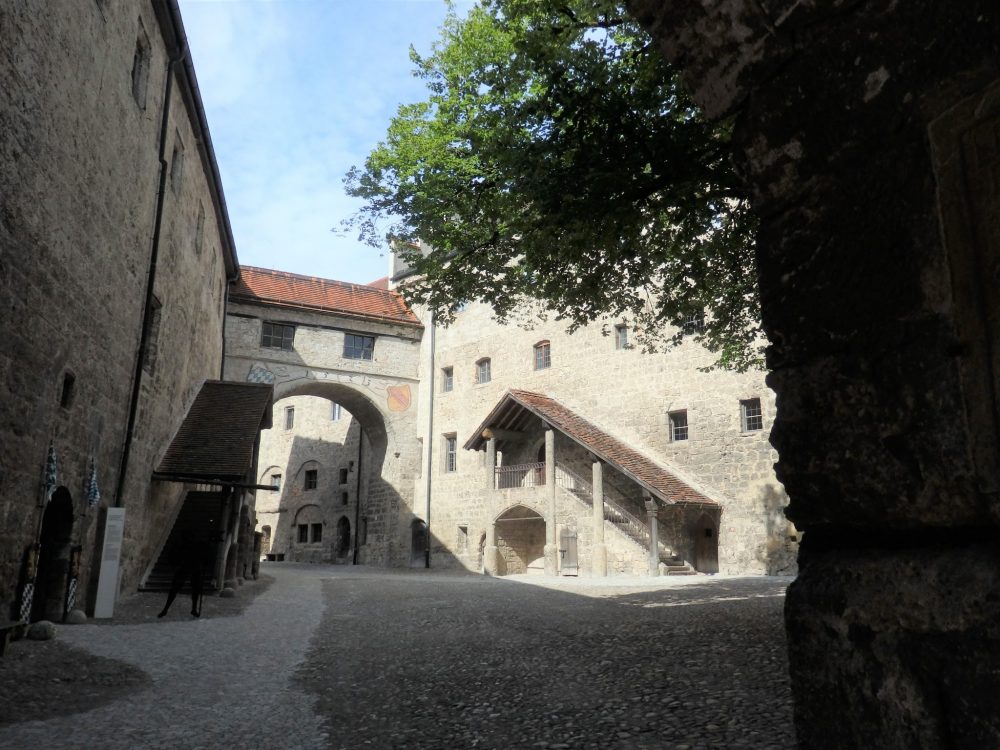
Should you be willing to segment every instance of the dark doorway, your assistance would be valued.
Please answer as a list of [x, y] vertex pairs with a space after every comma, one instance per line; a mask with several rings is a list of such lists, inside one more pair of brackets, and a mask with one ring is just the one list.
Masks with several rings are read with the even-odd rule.
[[62, 621], [70, 564], [72, 531], [74, 522], [73, 505], [69, 491], [64, 487], [58, 487], [44, 510], [34, 595], [32, 604], [31, 621], [45, 620]]
[[336, 555], [337, 559], [342, 559], [346, 558], [350, 549], [350, 540], [351, 530], [349, 520], [345, 517], [341, 517], [337, 524], [336, 549]]
[[428, 532], [426, 523], [419, 519], [414, 519], [411, 523], [411, 554], [410, 563], [411, 567], [424, 567], [426, 564], [426, 554], [428, 547]]
[[718, 563], [718, 527], [713, 518], [708, 513], [703, 513], [699, 518], [696, 525], [695, 552], [694, 568], [698, 571], [704, 573], [717, 573], [719, 568]]

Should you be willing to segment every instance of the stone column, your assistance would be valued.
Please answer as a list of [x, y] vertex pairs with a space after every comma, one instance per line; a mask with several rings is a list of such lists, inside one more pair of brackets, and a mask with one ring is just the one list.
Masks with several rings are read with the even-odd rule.
[[592, 488], [593, 532], [592, 565], [592, 575], [602, 577], [607, 575], [607, 551], [604, 539], [604, 523], [603, 476], [603, 466], [601, 462], [595, 460], [592, 465]]
[[496, 452], [496, 438], [488, 438], [486, 445], [486, 478], [488, 490], [492, 491], [495, 486]]
[[484, 557], [483, 562], [484, 572], [492, 575], [496, 575], [499, 565], [499, 557], [498, 548], [496, 544], [496, 527], [495, 522], [491, 521], [487, 527], [486, 532], [486, 539], [484, 547]]
[[649, 527], [650, 538], [649, 555], [649, 575], [655, 577], [659, 575], [659, 555], [658, 522], [657, 515], [658, 505], [655, 499], [651, 497], [648, 493], [644, 493], [644, 502], [646, 509]]
[[546, 525], [547, 543], [544, 550], [545, 564], [545, 574], [550, 575], [558, 575], [558, 548], [556, 510], [555, 460], [554, 430], [548, 426], [545, 431], [545, 491], [548, 501], [548, 511], [546, 519]]

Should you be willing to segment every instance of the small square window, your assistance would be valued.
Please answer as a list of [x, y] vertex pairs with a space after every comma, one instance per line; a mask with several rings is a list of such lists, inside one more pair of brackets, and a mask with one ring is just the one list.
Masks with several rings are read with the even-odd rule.
[[295, 412], [294, 407], [286, 407], [285, 412], [285, 429], [290, 430], [294, 428]]
[[454, 385], [454, 373], [452, 367], [442, 368], [442, 392], [449, 392], [453, 391]]
[[309, 533], [309, 524], [298, 524], [298, 543], [308, 543]]
[[337, 403], [333, 403], [331, 407], [331, 421], [340, 421], [342, 416], [342, 410], [341, 405]]
[[343, 485], [348, 482], [348, 468], [341, 468], [339, 471], [339, 484]]
[[312, 523], [311, 526], [311, 539], [312, 543], [317, 543], [322, 542], [322, 523]]
[[480, 384], [491, 382], [491, 362], [489, 358], [485, 358], [476, 362], [476, 382]]
[[688, 427], [688, 420], [686, 410], [668, 412], [670, 431], [670, 438], [672, 442], [687, 440], [689, 436]]
[[692, 335], [704, 331], [705, 315], [703, 311], [697, 311], [688, 314], [685, 318], [682, 328], [684, 335]]
[[748, 432], [759, 431], [763, 429], [763, 418], [761, 402], [759, 398], [744, 400], [740, 401], [741, 409], [741, 426], [743, 432]]
[[615, 325], [615, 345], [616, 349], [620, 350], [628, 348], [629, 344], [628, 339], [628, 328], [625, 324]]
[[314, 469], [305, 470], [304, 483], [304, 490], [311, 490], [316, 489], [318, 482], [318, 470]]
[[272, 486], [276, 487], [276, 490], [280, 491], [281, 487], [282, 475], [279, 473], [271, 474], [270, 480]]
[[345, 334], [343, 357], [351, 359], [373, 360], [374, 337], [352, 334]]
[[293, 349], [295, 326], [268, 322], [264, 321], [262, 324], [262, 330], [261, 347], [268, 348], [280, 349], [289, 351]]
[[534, 366], [535, 370], [548, 369], [551, 365], [551, 355], [550, 344], [547, 340], [534, 345]]
[[445, 473], [453, 473], [457, 471], [457, 437], [454, 435], [445, 435], [445, 454], [444, 469]]
[[344, 505], [348, 505], [349, 503], [349, 494], [346, 490], [341, 493], [341, 504]]

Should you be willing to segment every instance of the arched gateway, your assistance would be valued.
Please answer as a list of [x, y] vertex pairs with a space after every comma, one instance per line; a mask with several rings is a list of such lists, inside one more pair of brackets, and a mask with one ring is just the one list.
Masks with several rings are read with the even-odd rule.
[[[304, 531], [305, 543], [338, 558], [343, 551], [343, 534], [333, 526], [348, 505], [355, 513], [347, 528], [356, 529], [364, 518], [367, 532], [352, 551], [358, 562], [380, 565], [408, 565], [411, 529], [400, 518], [421, 517], [423, 509], [414, 509], [413, 487], [420, 461], [415, 402], [422, 326], [396, 293], [381, 289], [243, 266], [240, 280], [231, 295], [226, 328], [225, 380], [264, 382], [274, 384], [274, 428], [294, 438], [297, 414], [287, 406], [295, 396], [313, 396], [330, 401], [327, 419], [353, 418], [361, 428], [360, 444], [367, 445], [344, 467], [324, 465], [321, 450], [312, 476], [327, 477], [337, 486], [326, 501], [336, 507], [314, 532], [311, 526]], [[261, 483], [268, 484], [272, 473], [285, 476], [282, 498], [305, 488], [314, 480], [300, 472], [301, 466], [286, 466], [284, 471], [270, 468]], [[297, 545], [301, 528], [275, 532], [276, 542], [282, 532]], [[331, 532], [323, 535], [322, 524], [329, 523]]]

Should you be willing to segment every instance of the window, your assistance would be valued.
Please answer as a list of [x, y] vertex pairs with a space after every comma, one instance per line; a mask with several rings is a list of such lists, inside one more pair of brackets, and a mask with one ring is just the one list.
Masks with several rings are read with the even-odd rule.
[[196, 220], [195, 248], [195, 252], [197, 256], [201, 255], [203, 244], [204, 232], [205, 214], [203, 205], [199, 204], [198, 212]]
[[491, 378], [491, 362], [489, 358], [480, 359], [476, 364], [476, 382], [481, 384], [490, 382]]
[[741, 415], [742, 431], [746, 432], [759, 431], [763, 429], [763, 417], [761, 403], [759, 398], [752, 398], [754, 399], [741, 400]]
[[267, 348], [271, 348], [287, 350], [292, 350], [295, 330], [295, 326], [273, 323], [264, 321], [262, 325], [262, 331], [261, 346]]
[[273, 473], [270, 477], [271, 485], [275, 487], [279, 491], [281, 487], [282, 476], [280, 473]]
[[308, 524], [298, 524], [298, 543], [308, 543], [309, 526]]
[[547, 341], [538, 342], [534, 347], [534, 370], [548, 369], [551, 365], [551, 360], [550, 343]]
[[311, 526], [311, 539], [312, 543], [320, 543], [322, 540], [322, 523], [312, 523]]
[[285, 412], [285, 429], [289, 430], [293, 429], [294, 425], [295, 410], [294, 407], [286, 407]]
[[160, 329], [162, 305], [159, 299], [155, 295], [150, 299], [149, 317], [147, 323], [147, 329], [146, 346], [143, 359], [143, 369], [150, 374], [154, 371], [158, 352], [158, 338]]
[[348, 505], [349, 503], [349, 494], [346, 490], [341, 493], [341, 504], [344, 505]]
[[453, 367], [447, 367], [442, 369], [442, 392], [449, 392], [453, 391], [454, 385], [454, 376]]
[[373, 360], [374, 337], [352, 334], [345, 334], [343, 357], [351, 359]]
[[686, 335], [691, 335], [702, 332], [704, 328], [705, 315], [703, 311], [696, 311], [687, 315], [682, 326], [683, 333]]
[[689, 436], [688, 429], [688, 420], [686, 410], [668, 412], [671, 442], [687, 440]]
[[615, 326], [615, 348], [619, 350], [625, 349], [629, 347], [628, 336], [628, 329], [627, 325], [621, 324]]
[[304, 490], [311, 490], [316, 489], [318, 481], [318, 470], [314, 469], [309, 469], [305, 471], [304, 482]]
[[341, 468], [339, 471], [339, 483], [342, 485], [348, 482], [348, 468]]
[[341, 421], [342, 411], [341, 405], [337, 403], [333, 403], [331, 409], [331, 421]]
[[454, 435], [445, 435], [445, 452], [444, 471], [447, 473], [454, 473], [457, 469], [457, 437]]
[[69, 371], [64, 372], [60, 401], [60, 407], [66, 410], [72, 406], [75, 396], [75, 375]]
[[175, 195], [180, 193], [182, 184], [184, 160], [184, 146], [176, 131], [170, 165], [170, 181], [171, 189]]
[[150, 43], [140, 21], [140, 27], [135, 49], [131, 74], [131, 87], [133, 97], [140, 109], [145, 109], [148, 78], [150, 63]]

